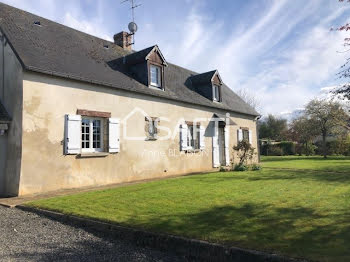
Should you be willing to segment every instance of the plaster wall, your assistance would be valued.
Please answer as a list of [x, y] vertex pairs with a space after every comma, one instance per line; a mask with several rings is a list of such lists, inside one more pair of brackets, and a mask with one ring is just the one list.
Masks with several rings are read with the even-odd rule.
[[[19, 191], [21, 195], [88, 186], [94, 186], [174, 175], [214, 170], [212, 166], [212, 131], [211, 126], [207, 120], [200, 122], [206, 127], [205, 136], [206, 149], [200, 153], [180, 153], [179, 124], [181, 120], [192, 121], [196, 118], [210, 119], [214, 113], [224, 114], [227, 112], [188, 104], [105, 87], [41, 74], [25, 72], [23, 86], [23, 137], [22, 170]], [[76, 155], [63, 155], [64, 127], [64, 114], [76, 114], [78, 108], [96, 111], [111, 112], [113, 118], [121, 118], [121, 152], [103, 157], [83, 158]], [[124, 132], [124, 127], [128, 136], [139, 137], [145, 136], [145, 117], [142, 110], [152, 117], [165, 117], [171, 121], [161, 120], [160, 125], [168, 128], [175, 134], [173, 139], [150, 141], [143, 140], [134, 141], [126, 139]], [[257, 148], [256, 131], [256, 124], [252, 117], [245, 116], [231, 112], [232, 119], [238, 124], [230, 127], [230, 147], [237, 143], [237, 128], [242, 127], [249, 127], [253, 132], [253, 143]], [[168, 132], [160, 129], [159, 136], [165, 136]]]

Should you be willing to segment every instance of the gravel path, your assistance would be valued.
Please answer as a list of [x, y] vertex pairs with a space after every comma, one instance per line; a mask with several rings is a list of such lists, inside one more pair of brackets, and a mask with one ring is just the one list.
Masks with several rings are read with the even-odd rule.
[[171, 254], [167, 254], [155, 250], [142, 248], [134, 246], [132, 244], [97, 234], [90, 233], [82, 229], [67, 225], [27, 212], [22, 211], [14, 208], [10, 209], [6, 208], [0, 206], [0, 261], [102, 261], [125, 261], [129, 262], [136, 261], [184, 261], [184, 258], [177, 257]]

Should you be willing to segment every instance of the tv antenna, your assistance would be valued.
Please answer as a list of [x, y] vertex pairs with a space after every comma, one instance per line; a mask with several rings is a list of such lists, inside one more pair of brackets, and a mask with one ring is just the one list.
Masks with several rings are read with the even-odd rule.
[[138, 27], [136, 23], [135, 22], [135, 9], [140, 6], [142, 5], [140, 4], [135, 4], [135, 0], [124, 0], [120, 3], [122, 4], [128, 2], [132, 3], [131, 4], [131, 8], [130, 8], [132, 12], [132, 23], [131, 21], [128, 25], [129, 32], [128, 36], [132, 36], [133, 38], [133, 39], [132, 43], [128, 43], [128, 45], [132, 45], [135, 44], [135, 34], [137, 31]]

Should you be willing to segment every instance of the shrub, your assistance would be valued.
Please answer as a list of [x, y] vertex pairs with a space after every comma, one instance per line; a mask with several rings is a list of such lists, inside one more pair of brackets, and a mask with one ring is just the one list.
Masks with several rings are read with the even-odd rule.
[[248, 171], [249, 170], [248, 166], [244, 165], [245, 164], [239, 165], [241, 164], [237, 164], [235, 165], [233, 170], [236, 171]]
[[252, 166], [251, 164], [251, 170], [254, 171], [258, 171], [262, 169], [262, 167], [261, 166], [257, 164], [253, 164]]
[[268, 151], [268, 155], [271, 156], [283, 156], [283, 152], [281, 148], [276, 145], [273, 145], [272, 147], [271, 145]]
[[295, 147], [295, 143], [293, 142], [287, 141], [283, 141], [279, 143], [278, 146], [282, 149], [283, 155], [295, 155], [296, 151]]
[[226, 171], [225, 167], [221, 166], [219, 171], [222, 172], [226, 172], [227, 170]]
[[252, 159], [255, 153], [255, 149], [247, 140], [243, 140], [239, 142], [238, 142], [237, 146], [235, 146], [234, 145], [233, 150], [236, 151], [239, 159], [239, 165], [241, 166], [245, 164], [246, 164], [247, 161]]

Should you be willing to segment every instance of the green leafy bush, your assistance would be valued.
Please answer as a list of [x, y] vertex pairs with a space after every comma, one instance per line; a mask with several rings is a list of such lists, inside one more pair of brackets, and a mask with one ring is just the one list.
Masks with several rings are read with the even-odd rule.
[[221, 166], [219, 171], [222, 172], [226, 172], [228, 170], [224, 168], [226, 167]]
[[282, 150], [283, 151], [283, 155], [295, 155], [296, 151], [295, 147], [295, 143], [290, 141], [283, 141], [278, 144], [278, 145]]
[[248, 166], [244, 165], [245, 164], [239, 165], [241, 164], [237, 164], [235, 165], [233, 170], [236, 171], [248, 171], [249, 170]]
[[279, 147], [275, 145], [271, 146], [270, 147], [267, 154], [270, 156], [283, 156], [283, 150]]
[[261, 166], [257, 164], [252, 164], [254, 165], [250, 165], [252, 166], [250, 167], [252, 171], [258, 171], [262, 169], [262, 167]]

